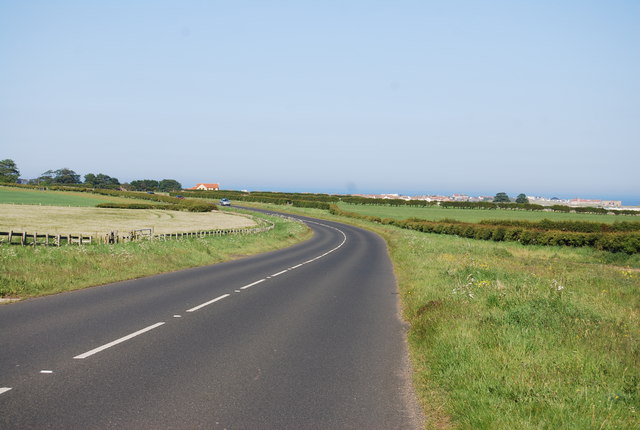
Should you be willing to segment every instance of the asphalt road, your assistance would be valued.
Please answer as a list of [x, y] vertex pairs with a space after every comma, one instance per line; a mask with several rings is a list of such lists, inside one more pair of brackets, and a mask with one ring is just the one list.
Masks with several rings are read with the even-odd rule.
[[0, 428], [118, 429], [412, 429], [420, 426], [416, 405], [412, 398], [402, 324], [398, 316], [395, 280], [383, 240], [370, 232], [341, 224], [305, 219], [315, 233], [312, 239], [289, 248], [227, 263], [170, 273], [0, 306]]

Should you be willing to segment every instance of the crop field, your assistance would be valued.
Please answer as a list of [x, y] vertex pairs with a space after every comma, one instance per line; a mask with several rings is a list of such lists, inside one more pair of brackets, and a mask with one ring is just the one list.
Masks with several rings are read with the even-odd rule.
[[155, 202], [142, 200], [138, 201], [133, 199], [79, 192], [55, 191], [47, 191], [6, 187], [0, 187], [0, 204], [44, 205], [49, 206], [57, 206], [92, 207], [98, 204], [107, 202], [120, 203], [130, 203], [139, 202], [148, 204], [152, 204]]
[[237, 228], [253, 226], [255, 222], [251, 218], [218, 211], [198, 213], [164, 210], [151, 210], [117, 209], [82, 207], [41, 206], [0, 204], [0, 231], [22, 231], [54, 234], [63, 233], [107, 233], [111, 231], [119, 231], [124, 232], [139, 229], [152, 228], [156, 234], [218, 229], [223, 228]]
[[640, 216], [626, 215], [609, 215], [551, 212], [515, 210], [495, 209], [490, 210], [474, 209], [443, 208], [438, 206], [420, 207], [400, 207], [369, 205], [361, 205], [338, 203], [339, 207], [344, 210], [365, 215], [399, 219], [416, 218], [434, 221], [445, 219], [452, 219], [465, 222], [477, 222], [490, 219], [538, 221], [545, 219], [549, 219], [557, 221], [565, 221], [574, 220], [605, 223], [611, 223], [623, 221], [640, 221]]

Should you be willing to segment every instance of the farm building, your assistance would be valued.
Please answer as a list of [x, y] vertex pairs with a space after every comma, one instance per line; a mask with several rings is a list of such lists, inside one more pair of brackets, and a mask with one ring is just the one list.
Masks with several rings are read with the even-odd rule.
[[195, 186], [188, 189], [191, 190], [213, 190], [218, 191], [220, 188], [219, 184], [215, 183], [199, 183]]

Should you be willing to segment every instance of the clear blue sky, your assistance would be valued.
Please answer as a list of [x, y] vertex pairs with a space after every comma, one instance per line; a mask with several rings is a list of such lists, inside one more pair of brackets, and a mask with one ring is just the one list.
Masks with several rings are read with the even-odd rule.
[[585, 1], [345, 1], [112, 1], [0, 0], [0, 157], [15, 160], [24, 178], [33, 178], [50, 169], [70, 168], [81, 174], [104, 173], [122, 180], [173, 178], [187, 187], [199, 182], [219, 182], [227, 189], [333, 192], [394, 192], [406, 194], [446, 194], [455, 192], [488, 195], [498, 192], [567, 197], [625, 197], [628, 201], [640, 199], [640, 1]]

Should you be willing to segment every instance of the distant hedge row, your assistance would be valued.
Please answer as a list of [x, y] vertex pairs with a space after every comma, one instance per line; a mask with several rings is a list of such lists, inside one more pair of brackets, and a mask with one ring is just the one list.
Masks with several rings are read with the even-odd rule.
[[336, 205], [331, 205], [330, 212], [336, 215], [341, 215], [428, 233], [456, 235], [462, 237], [484, 240], [503, 241], [513, 241], [528, 245], [568, 246], [579, 247], [586, 246], [609, 252], [623, 252], [629, 254], [640, 253], [640, 233], [635, 231], [615, 232], [583, 232], [556, 230], [551, 229], [547, 230], [521, 226], [481, 224], [450, 221], [430, 221], [415, 219], [398, 220], [364, 215], [342, 210]]
[[234, 191], [191, 191], [183, 193], [185, 196], [210, 199], [215, 198], [227, 198], [236, 201], [242, 201], [264, 203], [279, 205], [289, 205], [297, 207], [322, 209], [329, 210], [331, 204], [326, 201], [332, 196], [326, 195], [315, 195], [300, 193], [296, 194], [286, 193], [253, 192], [249, 193]]
[[160, 205], [148, 203], [114, 203], [108, 202], [106, 203], [101, 203], [95, 206], [101, 208], [106, 208], [129, 209], [167, 209], [165, 210], [174, 209], [175, 205], [166, 204], [164, 205]]
[[439, 206], [446, 208], [475, 209], [502, 209], [517, 210], [540, 211], [548, 211], [570, 213], [568, 212], [599, 214], [607, 214], [612, 213], [618, 215], [640, 215], [639, 212], [631, 210], [610, 210], [602, 208], [590, 207], [573, 207], [562, 205], [557, 205], [545, 206], [537, 204], [523, 203], [504, 203], [482, 202], [441, 202]]
[[149, 209], [172, 210], [192, 212], [209, 212], [218, 209], [216, 205], [185, 200], [175, 204], [164, 204], [158, 205], [159, 204], [132, 203], [102, 203], [97, 205], [96, 207], [103, 208], [134, 209]]

